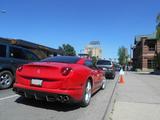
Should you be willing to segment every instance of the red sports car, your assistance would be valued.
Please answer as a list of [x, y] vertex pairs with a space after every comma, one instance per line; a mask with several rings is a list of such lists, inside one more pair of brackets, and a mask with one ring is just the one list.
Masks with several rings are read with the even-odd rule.
[[34, 98], [37, 100], [45, 99], [48, 101], [55, 101], [68, 102], [72, 101], [81, 103], [81, 106], [86, 106], [90, 103], [91, 95], [99, 89], [101, 88], [104, 89], [106, 85], [106, 80], [104, 76], [104, 71], [103, 71], [99, 69], [93, 64], [92, 60], [87, 59], [74, 56], [56, 56], [58, 57], [53, 57], [47, 58], [39, 62], [35, 62], [28, 64], [26, 64], [18, 68], [16, 72], [16, 81], [14, 85], [13, 89], [16, 93], [29, 98]]

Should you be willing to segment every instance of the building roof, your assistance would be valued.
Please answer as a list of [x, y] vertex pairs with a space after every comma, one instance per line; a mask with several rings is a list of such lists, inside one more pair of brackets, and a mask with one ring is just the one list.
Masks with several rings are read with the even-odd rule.
[[85, 47], [90, 48], [101, 48], [100, 43], [100, 41], [92, 41]]
[[154, 32], [153, 34], [141, 35], [139, 35], [135, 36], [135, 39], [134, 44], [138, 44], [141, 40], [141, 38], [145, 38], [153, 40], [156, 40], [156, 33]]
[[92, 41], [88, 44], [93, 45], [100, 45], [100, 41]]

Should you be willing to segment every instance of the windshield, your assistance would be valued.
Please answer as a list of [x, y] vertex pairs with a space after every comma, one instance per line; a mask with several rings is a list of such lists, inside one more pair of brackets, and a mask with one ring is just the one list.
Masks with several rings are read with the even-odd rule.
[[97, 65], [111, 65], [111, 61], [105, 60], [98, 60]]

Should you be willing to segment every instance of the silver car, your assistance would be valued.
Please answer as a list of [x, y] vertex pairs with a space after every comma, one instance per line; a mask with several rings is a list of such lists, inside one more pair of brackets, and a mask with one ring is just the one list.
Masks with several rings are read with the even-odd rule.
[[113, 62], [108, 60], [98, 60], [96, 64], [97, 66], [98, 67], [105, 71], [105, 76], [107, 80], [109, 78], [114, 79], [115, 77], [115, 70]]

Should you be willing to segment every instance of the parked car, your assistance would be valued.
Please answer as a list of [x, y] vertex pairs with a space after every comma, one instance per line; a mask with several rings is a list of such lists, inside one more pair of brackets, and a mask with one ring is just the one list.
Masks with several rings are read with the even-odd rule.
[[114, 64], [115, 70], [115, 71], [119, 72], [121, 68], [122, 67], [118, 64]]
[[37, 100], [42, 99], [49, 101], [71, 102], [79, 102], [82, 106], [86, 106], [90, 103], [91, 95], [101, 88], [104, 89], [106, 85], [106, 81], [104, 75], [104, 71], [99, 69], [94, 65], [92, 61], [87, 59], [74, 56], [57, 56], [55, 57], [50, 57], [43, 60], [39, 62], [35, 62], [24, 65], [18, 68], [16, 72], [16, 81], [14, 84], [13, 90], [18, 94], [19, 94], [27, 98], [33, 98]]
[[114, 79], [115, 77], [115, 70], [113, 62], [108, 60], [98, 60], [96, 64], [97, 64], [97, 67], [102, 68], [105, 72], [105, 76], [107, 80], [109, 78]]
[[27, 49], [21, 47], [15, 46], [17, 45], [6, 44], [0, 43], [0, 89], [5, 89], [11, 87], [14, 82], [16, 68], [23, 64], [33, 61], [36, 61], [40, 59], [33, 53]]

